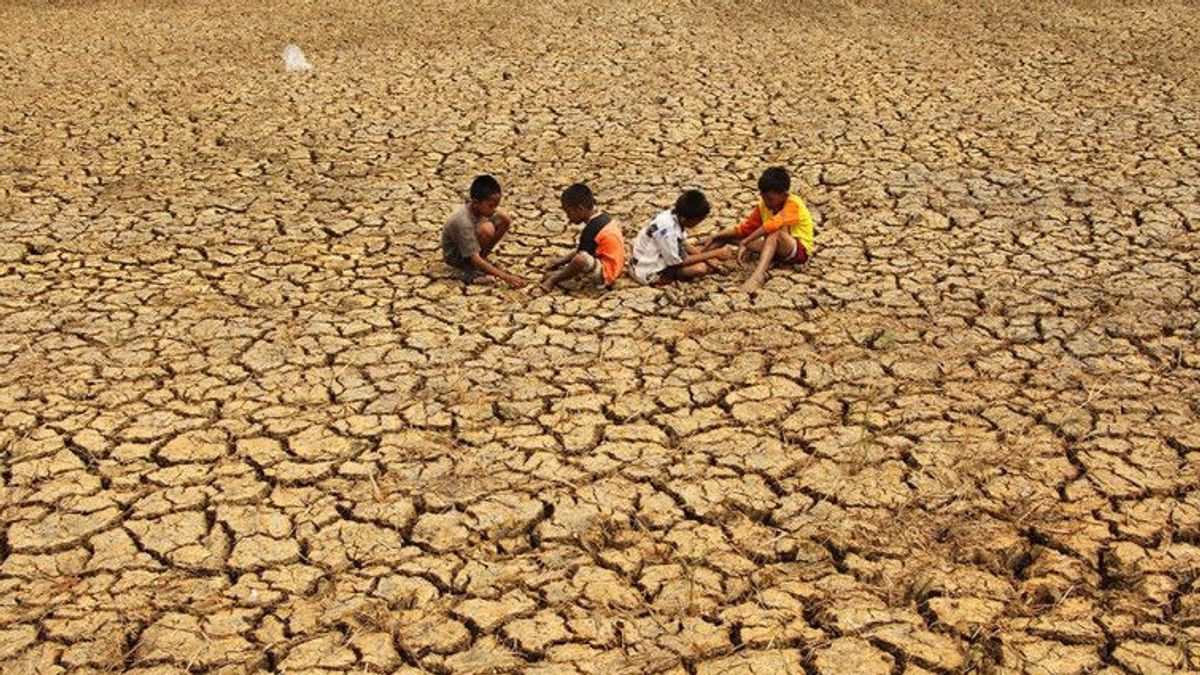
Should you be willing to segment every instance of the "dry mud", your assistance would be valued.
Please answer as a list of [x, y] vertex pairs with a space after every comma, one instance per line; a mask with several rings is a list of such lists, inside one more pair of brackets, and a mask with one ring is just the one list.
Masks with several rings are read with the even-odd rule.
[[[1169, 3], [798, 3], [580, 2], [281, 5], [272, 3], [5, 3], [0, 39], [0, 672], [101, 672], [764, 673], [1164, 673], [1200, 669], [1200, 425], [1197, 421], [1200, 135], [1195, 2]], [[455, 282], [439, 262], [438, 227], [476, 171], [497, 173], [518, 221], [498, 260], [526, 275], [573, 240], [554, 200], [564, 184], [586, 178], [628, 234], [688, 185], [704, 187], [715, 204], [712, 226], [732, 224], [753, 201], [755, 176], [769, 162], [788, 165], [820, 219], [817, 256], [805, 270], [775, 273], [755, 297], [728, 293], [746, 272], [681, 288], [540, 294]], [[279, 50], [298, 41], [316, 70], [285, 75]]]

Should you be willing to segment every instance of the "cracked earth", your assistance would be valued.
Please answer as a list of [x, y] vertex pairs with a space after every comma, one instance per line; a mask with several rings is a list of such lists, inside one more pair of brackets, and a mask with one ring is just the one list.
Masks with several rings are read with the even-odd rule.
[[[575, 673], [1162, 673], [1200, 670], [1200, 328], [1200, 133], [1195, 3], [997, 3], [957, 10], [920, 2], [672, 4], [584, 1], [535, 3], [292, 4], [8, 4], [0, 33], [0, 672]], [[574, 240], [555, 199], [564, 184], [587, 179], [628, 238], [687, 185], [705, 189], [715, 210], [701, 230], [734, 224], [754, 201], [757, 173], [774, 163], [786, 165], [818, 218], [817, 256], [805, 269], [775, 272], [756, 296], [728, 293], [748, 270], [686, 286], [540, 294], [457, 282], [439, 260], [439, 228], [476, 172], [497, 174], [517, 223], [496, 259], [526, 277]], [[295, 40], [316, 70], [284, 74], [279, 50]]]

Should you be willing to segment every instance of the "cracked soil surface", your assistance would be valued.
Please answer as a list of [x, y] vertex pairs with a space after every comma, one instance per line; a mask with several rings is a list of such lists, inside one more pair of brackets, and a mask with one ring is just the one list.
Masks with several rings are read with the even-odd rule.
[[[575, 673], [1162, 673], [1200, 670], [1200, 348], [1200, 138], [1196, 3], [967, 3], [968, 10], [915, 0], [866, 3], [459, 2], [242, 4], [5, 3], [0, 42], [0, 672]], [[755, 297], [728, 293], [746, 272], [665, 290], [635, 287], [545, 295], [456, 282], [439, 260], [439, 228], [476, 172], [496, 173], [517, 221], [497, 260], [528, 276], [575, 238], [556, 206], [558, 189], [584, 178], [628, 237], [686, 186], [703, 187], [715, 206], [706, 228], [733, 224], [753, 202], [758, 172], [783, 163], [819, 218], [817, 257], [803, 270], [775, 272]], [[316, 70], [283, 74], [280, 47], [299, 42]]]

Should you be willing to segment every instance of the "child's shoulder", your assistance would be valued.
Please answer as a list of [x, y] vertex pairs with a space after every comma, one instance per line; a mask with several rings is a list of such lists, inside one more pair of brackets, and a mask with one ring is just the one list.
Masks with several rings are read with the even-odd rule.
[[623, 229], [622, 224], [619, 219], [615, 218], [610, 214], [605, 212], [600, 215], [604, 218], [603, 223], [596, 232], [596, 237], [615, 237], [623, 240]]
[[661, 231], [677, 228], [679, 224], [678, 219], [672, 209], [665, 209], [654, 216], [651, 222], [654, 230]]
[[610, 218], [601, 229], [599, 232], [612, 235], [619, 237], [623, 237], [623, 227], [622, 222], [618, 219], [610, 217]]
[[447, 224], [458, 220], [469, 220], [471, 215], [468, 204], [464, 202], [459, 204], [451, 210], [446, 219]]

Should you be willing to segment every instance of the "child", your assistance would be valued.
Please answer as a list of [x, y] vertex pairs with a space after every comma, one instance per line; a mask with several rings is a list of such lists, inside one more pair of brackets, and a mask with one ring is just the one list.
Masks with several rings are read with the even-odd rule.
[[441, 241], [444, 261], [457, 270], [458, 277], [469, 284], [480, 273], [492, 275], [504, 281], [514, 288], [521, 288], [527, 283], [524, 279], [503, 269], [486, 259], [510, 228], [512, 221], [508, 213], [498, 207], [502, 197], [502, 190], [497, 180], [490, 175], [480, 175], [475, 178], [470, 187], [469, 201], [465, 203], [448, 218], [443, 227]]
[[571, 224], [584, 224], [577, 248], [545, 267], [546, 274], [539, 286], [546, 291], [550, 291], [559, 283], [580, 275], [587, 275], [611, 289], [625, 267], [625, 252], [623, 236], [619, 225], [605, 212], [596, 212], [594, 195], [589, 187], [582, 183], [576, 183], [563, 190], [561, 197], [561, 206]]
[[677, 280], [697, 278], [721, 269], [713, 261], [729, 256], [730, 250], [724, 247], [704, 252], [686, 241], [686, 231], [701, 223], [710, 213], [711, 207], [703, 193], [698, 190], [686, 190], [677, 199], [673, 208], [659, 213], [639, 235], [633, 247], [634, 262], [631, 268], [631, 275], [639, 282], [645, 284], [662, 284]]
[[790, 177], [784, 167], [772, 167], [765, 170], [758, 181], [760, 202], [739, 226], [719, 233], [710, 239], [706, 249], [726, 242], [739, 241], [738, 261], [742, 261], [749, 250], [760, 254], [755, 270], [742, 286], [741, 291], [752, 292], [762, 286], [771, 263], [799, 265], [807, 261], [813, 250], [813, 220], [803, 201], [797, 195], [790, 193]]

